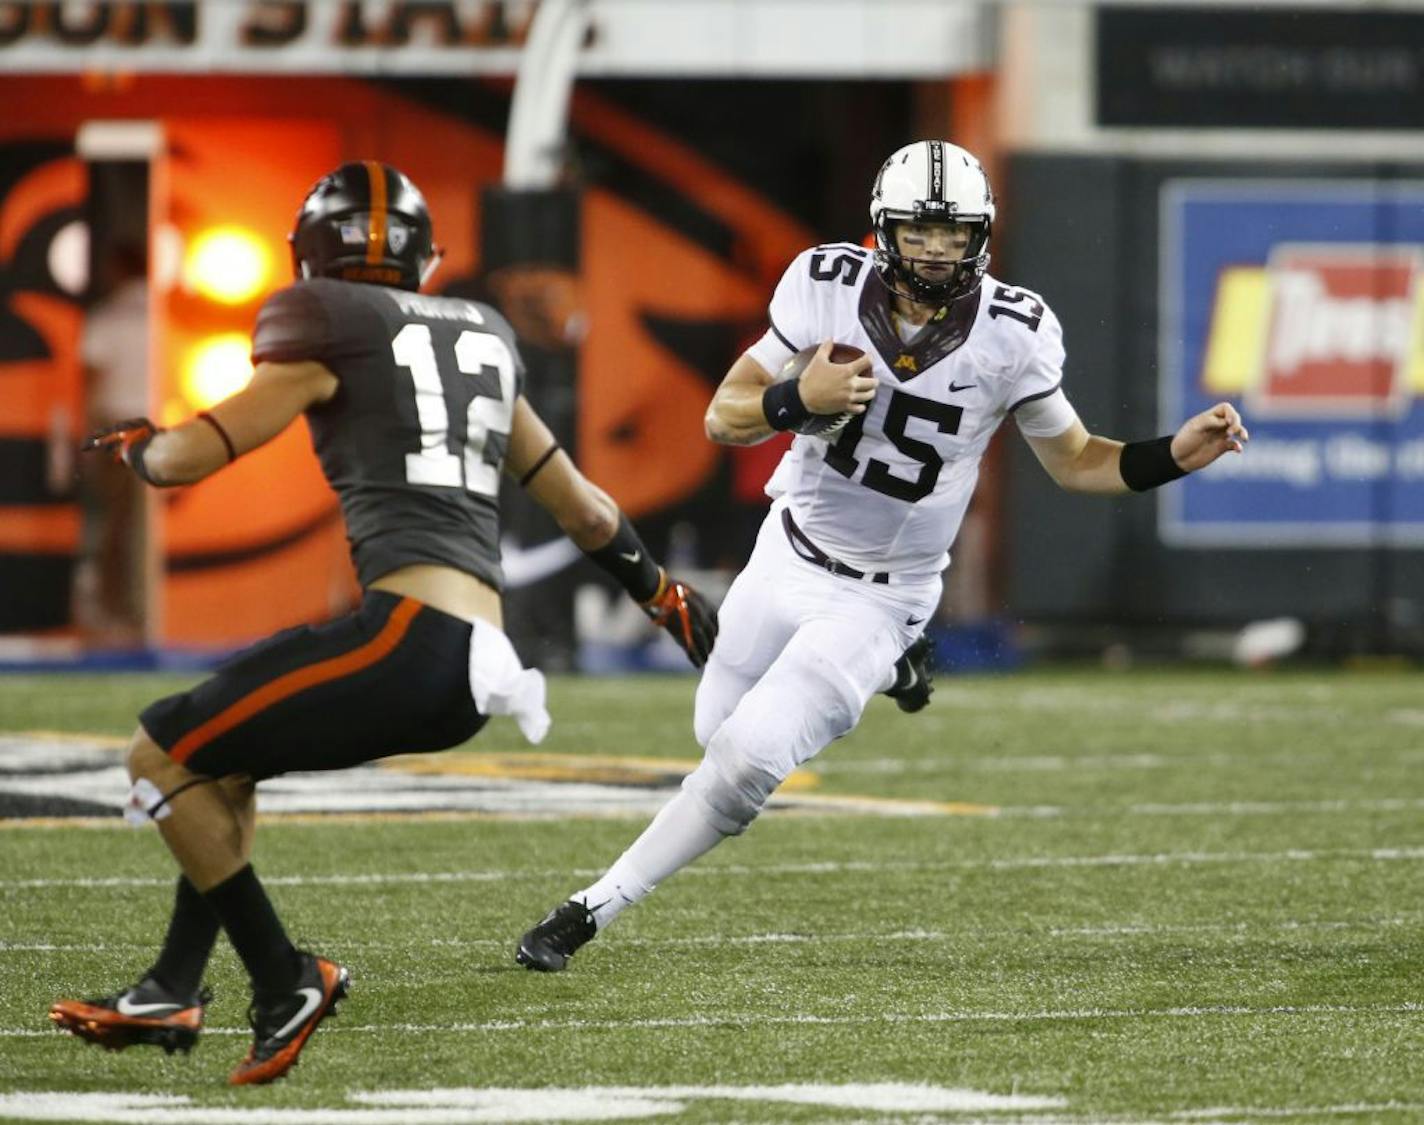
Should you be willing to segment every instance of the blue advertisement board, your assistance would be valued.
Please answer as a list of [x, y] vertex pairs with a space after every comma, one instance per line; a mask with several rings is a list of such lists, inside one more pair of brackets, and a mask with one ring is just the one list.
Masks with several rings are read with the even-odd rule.
[[1161, 197], [1160, 362], [1159, 413], [1166, 430], [1223, 399], [1239, 406], [1252, 437], [1247, 448], [1161, 492], [1159, 534], [1171, 546], [1364, 547], [1424, 545], [1424, 183], [1362, 180], [1184, 180], [1165, 182]]

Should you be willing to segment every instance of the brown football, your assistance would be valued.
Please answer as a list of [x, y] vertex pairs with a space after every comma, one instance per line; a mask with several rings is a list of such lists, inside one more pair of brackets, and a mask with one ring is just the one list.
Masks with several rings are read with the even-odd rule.
[[[822, 437], [829, 437], [835, 434], [855, 416], [849, 411], [836, 414], [813, 414], [805, 424], [797, 428], [797, 432]], [[799, 378], [819, 349], [819, 345], [813, 345], [802, 349], [788, 359], [777, 376], [778, 382]], [[829, 358], [832, 363], [849, 363], [865, 353], [852, 345], [833, 343]]]

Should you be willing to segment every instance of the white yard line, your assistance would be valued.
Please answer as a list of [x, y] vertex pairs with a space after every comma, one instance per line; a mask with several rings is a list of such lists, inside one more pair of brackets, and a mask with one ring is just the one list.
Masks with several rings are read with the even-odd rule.
[[[1296, 752], [1265, 755], [1256, 754], [1192, 753], [1173, 755], [1135, 752], [1103, 755], [1016, 755], [976, 756], [946, 755], [910, 758], [881, 757], [843, 760], [834, 756], [813, 760], [803, 768], [820, 775], [890, 775], [957, 772], [1013, 773], [1094, 772], [1132, 772], [1167, 769], [1196, 770], [1206, 767], [1237, 769], [1272, 764], [1295, 767], [1305, 764], [1339, 764], [1339, 755]], [[1424, 756], [1424, 751], [1402, 750], [1394, 751], [1393, 762], [1406, 763]]]
[[[961, 1011], [848, 1015], [733, 1013], [676, 1017], [587, 1020], [508, 1019], [444, 1024], [326, 1024], [322, 1034], [425, 1034], [565, 1031], [693, 1029], [756, 1026], [840, 1026], [1052, 1022], [1071, 1022], [1101, 1020], [1185, 1020], [1223, 1018], [1286, 1018], [1347, 1015], [1411, 1015], [1424, 1013], [1424, 1003], [1407, 1002], [1395, 1004], [1262, 1006], [1230, 1005], [1163, 1008], [1093, 1008], [1016, 1011]], [[56, 1035], [54, 1029], [0, 1028], [0, 1038], [27, 1038]], [[205, 1026], [204, 1035], [250, 1036], [250, 1027]]]
[[[1367, 917], [1351, 920], [1280, 920], [1264, 923], [1251, 922], [1187, 924], [1128, 923], [1063, 927], [968, 927], [957, 930], [933, 930], [917, 929], [823, 933], [768, 933], [647, 938], [619, 936], [616, 940], [620, 946], [665, 948], [789, 945], [888, 941], [933, 943], [996, 940], [1017, 937], [1074, 937], [1103, 938], [1167, 936], [1179, 934], [1231, 934], [1248, 937], [1267, 932], [1351, 931], [1424, 925], [1424, 915], [1411, 916]], [[351, 950], [410, 950], [415, 948], [502, 949], [512, 946], [512, 938], [432, 938], [425, 941], [411, 940], [396, 942], [342, 939], [341, 948]], [[102, 953], [152, 949], [152, 943], [124, 942], [102, 943], [71, 943], [0, 941], [0, 953]]]
[[1170, 1115], [1173, 1120], [1188, 1120], [1228, 1118], [1244, 1118], [1250, 1120], [1265, 1117], [1303, 1117], [1333, 1115], [1355, 1115], [1379, 1113], [1417, 1113], [1424, 1109], [1424, 1103], [1390, 1101], [1381, 1103], [1358, 1103], [1327, 1106], [1277, 1107], [1230, 1107], [1210, 1108], [1175, 1112]]
[[[689, 867], [685, 874], [699, 877], [796, 876], [866, 873], [1037, 869], [1228, 864], [1337, 862], [1416, 862], [1424, 859], [1424, 846], [1392, 848], [1311, 850], [1299, 849], [1271, 852], [1209, 852], [1131, 853], [1082, 856], [1028, 856], [934, 862], [905, 861], [901, 862], [839, 861], [761, 865], [711, 864]], [[274, 886], [378, 886], [404, 884], [445, 884], [523, 879], [563, 878], [570, 880], [600, 876], [602, 868], [537, 870], [508, 869], [476, 871], [264, 876], [264, 883]], [[101, 889], [172, 885], [172, 877], [117, 877], [0, 879], [0, 891], [64, 888]]]

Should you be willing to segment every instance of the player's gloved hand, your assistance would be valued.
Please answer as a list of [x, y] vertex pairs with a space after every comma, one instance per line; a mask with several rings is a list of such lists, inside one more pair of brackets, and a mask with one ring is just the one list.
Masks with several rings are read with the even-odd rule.
[[655, 624], [666, 630], [686, 653], [694, 666], [700, 668], [704, 665], [713, 647], [718, 629], [717, 612], [708, 600], [691, 586], [670, 577], [661, 567], [658, 591], [640, 606]]
[[132, 468], [142, 476], [142, 454], [149, 442], [162, 430], [147, 418], [136, 418], [120, 422], [90, 434], [81, 445], [81, 451], [102, 451]]

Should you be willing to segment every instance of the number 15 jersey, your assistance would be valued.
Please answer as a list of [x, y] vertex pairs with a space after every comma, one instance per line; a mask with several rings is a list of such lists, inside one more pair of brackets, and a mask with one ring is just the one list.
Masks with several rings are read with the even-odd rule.
[[402, 566], [423, 562], [456, 568], [501, 589], [498, 492], [515, 402], [522, 389], [523, 369], [510, 325], [490, 307], [472, 301], [429, 296], [368, 284], [313, 278], [272, 294], [259, 312], [253, 343], [253, 362], [320, 361], [340, 383], [333, 398], [306, 411], [313, 444], [327, 480], [340, 499], [353, 560], [362, 586]]
[[802, 252], [783, 275], [770, 304], [770, 330], [746, 353], [773, 376], [799, 350], [831, 339], [867, 352], [879, 386], [869, 408], [829, 439], [798, 434], [766, 486], [769, 496], [786, 496], [792, 516], [809, 539], [831, 556], [864, 571], [886, 571], [912, 579], [937, 575], [944, 568], [976, 483], [980, 460], [994, 432], [1011, 413], [1025, 435], [1051, 437], [1066, 431], [1077, 419], [1061, 388], [1064, 354], [1059, 321], [1036, 293], [1004, 285], [986, 274], [978, 291], [953, 303], [906, 340], [902, 337], [888, 291], [874, 270], [869, 251], [852, 243], [833, 243]]

